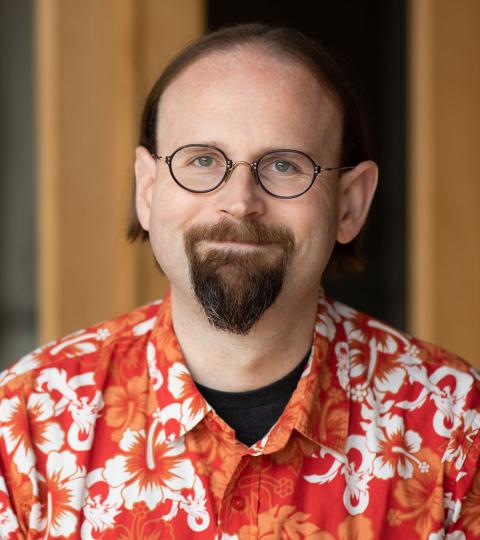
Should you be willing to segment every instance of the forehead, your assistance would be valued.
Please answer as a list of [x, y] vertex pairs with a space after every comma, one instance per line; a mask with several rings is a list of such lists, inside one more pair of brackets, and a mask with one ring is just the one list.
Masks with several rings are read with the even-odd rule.
[[245, 49], [211, 54], [196, 61], [177, 76], [167, 88], [161, 98], [158, 110], [157, 134], [158, 146], [169, 152], [178, 146], [193, 142], [219, 142], [227, 152], [234, 149], [285, 147], [301, 149], [315, 153], [320, 147], [325, 151], [337, 152], [341, 134], [341, 113], [336, 97], [302, 64], [270, 55], [261, 51]]

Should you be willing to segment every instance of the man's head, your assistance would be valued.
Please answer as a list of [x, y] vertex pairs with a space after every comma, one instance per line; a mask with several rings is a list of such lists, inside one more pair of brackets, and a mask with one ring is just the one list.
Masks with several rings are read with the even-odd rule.
[[[376, 182], [376, 166], [370, 161], [358, 110], [346, 83], [328, 55], [315, 44], [294, 30], [270, 29], [258, 24], [227, 29], [207, 36], [182, 53], [167, 68], [151, 92], [144, 112], [141, 145], [137, 150], [136, 171], [136, 214], [128, 233], [133, 240], [146, 230], [156, 258], [175, 289], [186, 294], [190, 283], [210, 322], [218, 328], [246, 334], [283, 290], [287, 294], [314, 294], [335, 248], [336, 267], [354, 264], [355, 259], [354, 239], [362, 229]], [[281, 193], [294, 193], [290, 184], [305, 186], [308, 175], [315, 179], [309, 190], [295, 198], [273, 197], [279, 186], [269, 184], [272, 171], [289, 184]], [[192, 171], [211, 185], [208, 175], [216, 177], [224, 166], [224, 180], [215, 190], [195, 194], [190, 188], [201, 190], [192, 179]], [[194, 154], [176, 150], [191, 144], [204, 145], [205, 152]], [[319, 174], [315, 166], [328, 167], [352, 166], [347, 172], [329, 171]], [[298, 152], [281, 159], [271, 151], [286, 149]], [[303, 156], [303, 162], [289, 157]]]

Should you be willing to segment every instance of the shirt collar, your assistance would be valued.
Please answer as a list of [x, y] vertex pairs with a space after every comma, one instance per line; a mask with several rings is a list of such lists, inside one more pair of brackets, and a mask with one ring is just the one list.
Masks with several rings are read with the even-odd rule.
[[350, 349], [343, 325], [344, 319], [338, 311], [334, 302], [324, 295], [323, 290], [319, 298], [314, 335], [314, 347], [312, 353], [311, 366], [307, 365], [296, 391], [300, 404], [295, 427], [298, 431], [315, 443], [329, 448], [339, 453], [343, 454], [349, 427], [350, 401], [349, 396], [350, 364]]
[[[285, 446], [294, 429], [316, 444], [328, 447], [342, 454], [348, 433], [349, 417], [348, 383], [349, 377], [349, 349], [342, 323], [342, 319], [333, 302], [320, 292], [313, 342], [312, 352], [295, 391], [280, 418], [267, 435], [248, 451], [253, 454], [271, 453]], [[158, 406], [157, 415], [163, 423], [166, 437], [172, 441], [190, 431], [208, 415], [212, 409], [197, 388], [188, 370], [173, 328], [171, 312], [171, 294], [168, 293], [159, 307], [155, 324], [146, 351], [149, 371]]]
[[165, 431], [165, 437], [170, 440], [175, 440], [194, 428], [212, 410], [211, 406], [207, 403], [197, 388], [186, 365], [181, 349], [173, 328], [171, 304], [171, 292], [168, 292], [158, 309], [157, 318], [149, 341], [147, 345], [147, 361], [150, 378], [156, 382], [153, 386], [158, 406], [155, 413], [162, 423]]

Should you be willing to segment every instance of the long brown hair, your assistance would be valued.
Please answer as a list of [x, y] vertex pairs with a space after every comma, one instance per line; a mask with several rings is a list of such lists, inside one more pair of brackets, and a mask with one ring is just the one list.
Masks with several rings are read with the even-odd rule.
[[[189, 66], [201, 58], [213, 53], [246, 47], [261, 48], [274, 55], [289, 59], [303, 65], [337, 97], [340, 105], [343, 119], [341, 165], [354, 165], [371, 157], [370, 146], [364, 121], [356, 98], [345, 76], [330, 54], [314, 40], [296, 29], [271, 27], [263, 24], [242, 24], [221, 29], [207, 34], [185, 48], [169, 63], [153, 86], [147, 98], [143, 111], [139, 143], [152, 153], [156, 153], [157, 112], [159, 101], [165, 90], [174, 79]], [[347, 244], [336, 243], [325, 274], [331, 277], [337, 277], [360, 270], [364, 263], [359, 251], [363, 230], [356, 238]], [[137, 217], [135, 203], [135, 181], [133, 186], [127, 235], [129, 241], [148, 240], [148, 233], [141, 226]]]

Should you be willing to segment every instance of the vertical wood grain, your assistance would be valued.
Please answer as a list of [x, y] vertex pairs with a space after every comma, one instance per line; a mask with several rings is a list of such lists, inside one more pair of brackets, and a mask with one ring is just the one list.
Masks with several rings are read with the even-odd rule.
[[480, 3], [475, 0], [412, 0], [410, 56], [411, 74], [411, 119], [410, 153], [411, 159], [410, 190], [410, 319], [412, 332], [458, 353], [480, 367], [480, 234], [480, 160], [480, 61]]
[[135, 306], [162, 296], [167, 286], [166, 280], [154, 267], [148, 246], [129, 246], [125, 240], [127, 211], [133, 173], [134, 148], [137, 143], [142, 103], [150, 87], [172, 54], [203, 31], [203, 2], [199, 0], [163, 1], [145, 0], [83, 0], [38, 0], [36, 4], [39, 195], [39, 302], [40, 340], [45, 341], [130, 309]]

